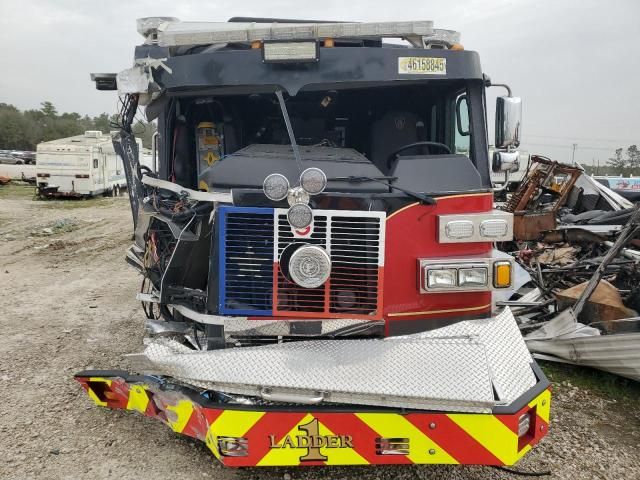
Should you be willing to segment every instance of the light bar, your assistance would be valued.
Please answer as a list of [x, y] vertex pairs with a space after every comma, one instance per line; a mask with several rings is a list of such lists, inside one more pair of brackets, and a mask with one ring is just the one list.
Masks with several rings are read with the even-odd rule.
[[319, 58], [318, 42], [314, 41], [293, 42], [291, 41], [281, 42], [265, 41], [263, 47], [263, 61], [266, 63], [294, 63], [317, 62]]
[[359, 38], [363, 37], [386, 38], [425, 37], [432, 41], [442, 37], [443, 42], [449, 43], [453, 40], [459, 41], [459, 34], [450, 30], [434, 30], [432, 21], [390, 22], [348, 23], [270, 23], [187, 22], [170, 21], [160, 23], [157, 27], [157, 35], [159, 46], [174, 46], [278, 40], [318, 40], [328, 38]]

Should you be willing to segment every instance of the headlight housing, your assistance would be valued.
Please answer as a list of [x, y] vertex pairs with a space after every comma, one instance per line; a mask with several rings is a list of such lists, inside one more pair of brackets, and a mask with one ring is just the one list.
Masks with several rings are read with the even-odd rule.
[[460, 268], [458, 271], [458, 286], [463, 287], [486, 287], [488, 282], [488, 269], [484, 267], [473, 267], [471, 268]]
[[313, 245], [305, 245], [298, 248], [290, 257], [287, 270], [290, 277], [296, 284], [304, 288], [317, 288], [324, 284], [329, 278], [331, 271], [331, 261], [327, 252], [320, 247]]
[[513, 282], [513, 259], [498, 256], [493, 258], [431, 259], [422, 259], [418, 260], [419, 282], [419, 288], [421, 293], [437, 292], [442, 293], [447, 292], [486, 291], [510, 288]]
[[450, 288], [455, 287], [457, 283], [456, 274], [456, 270], [443, 268], [444, 269], [431, 269], [426, 271], [427, 281], [427, 285], [429, 289]]

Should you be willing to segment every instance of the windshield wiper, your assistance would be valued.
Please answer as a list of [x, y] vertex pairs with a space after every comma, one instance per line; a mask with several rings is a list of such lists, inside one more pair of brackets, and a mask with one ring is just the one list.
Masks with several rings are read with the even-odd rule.
[[286, 103], [283, 96], [282, 91], [278, 89], [275, 93], [278, 100], [281, 111], [285, 124], [292, 148], [295, 160], [299, 169], [299, 171], [301, 174], [303, 170], [301, 158], [295, 136], [292, 127], [290, 118], [286, 107]]
[[353, 176], [348, 176], [346, 177], [336, 177], [328, 179], [328, 181], [345, 181], [351, 183], [376, 182], [387, 186], [392, 189], [402, 192], [418, 200], [422, 203], [428, 205], [434, 205], [437, 203], [435, 198], [427, 195], [409, 190], [392, 184], [392, 182], [398, 178], [389, 176], [379, 177]]

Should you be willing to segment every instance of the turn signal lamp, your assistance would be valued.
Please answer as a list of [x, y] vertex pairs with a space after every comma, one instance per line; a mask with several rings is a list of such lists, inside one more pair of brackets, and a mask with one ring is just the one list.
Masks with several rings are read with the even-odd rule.
[[493, 282], [495, 288], [508, 288], [511, 284], [511, 262], [507, 261], [499, 261], [494, 263], [494, 269]]

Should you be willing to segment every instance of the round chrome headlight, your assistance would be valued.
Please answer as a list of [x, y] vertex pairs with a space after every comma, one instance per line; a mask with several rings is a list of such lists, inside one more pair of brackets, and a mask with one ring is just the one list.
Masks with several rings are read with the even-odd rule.
[[312, 209], [306, 204], [299, 203], [290, 207], [287, 213], [287, 217], [289, 222], [294, 228], [301, 229], [308, 227], [313, 222], [313, 216]]
[[316, 288], [324, 284], [330, 276], [331, 270], [331, 261], [329, 256], [323, 248], [312, 245], [305, 245], [298, 248], [291, 256], [288, 267], [288, 272], [291, 279], [298, 285], [305, 288]]
[[303, 171], [300, 177], [300, 184], [305, 191], [311, 195], [315, 195], [321, 193], [326, 188], [327, 180], [325, 173], [318, 168], [312, 167]]
[[275, 173], [267, 176], [263, 183], [263, 190], [268, 199], [275, 201], [280, 201], [286, 199], [289, 192], [289, 183], [287, 178], [283, 175]]

